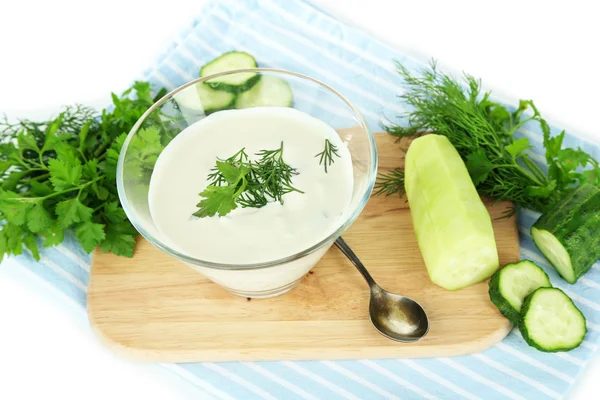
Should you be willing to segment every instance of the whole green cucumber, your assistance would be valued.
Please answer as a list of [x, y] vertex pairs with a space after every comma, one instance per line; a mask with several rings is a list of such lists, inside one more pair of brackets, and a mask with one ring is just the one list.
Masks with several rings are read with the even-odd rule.
[[536, 221], [531, 230], [533, 241], [540, 251], [554, 267], [563, 279], [572, 284], [585, 274], [600, 257], [600, 189], [590, 184], [583, 184], [569, 193]]

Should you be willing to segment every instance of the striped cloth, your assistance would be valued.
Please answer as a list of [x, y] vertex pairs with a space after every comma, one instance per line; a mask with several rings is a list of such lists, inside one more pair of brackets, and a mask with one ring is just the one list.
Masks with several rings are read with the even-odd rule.
[[[596, 349], [600, 332], [600, 267], [599, 263], [575, 285], [569, 285], [557, 275], [535, 248], [529, 235], [529, 228], [539, 215], [526, 209], [518, 215], [522, 257], [531, 259], [543, 266], [554, 284], [570, 295], [588, 319], [588, 333], [581, 347], [567, 353], [547, 354], [536, 351], [525, 344], [517, 331], [513, 331], [500, 343], [481, 353], [453, 358], [334, 361], [170, 364], [164, 366], [198, 387], [200, 398], [233, 399], [436, 399], [562, 399]], [[392, 60], [397, 59], [410, 68], [423, 67], [423, 61], [413, 59], [351, 27], [301, 0], [213, 1], [200, 11], [199, 16], [160, 57], [156, 65], [145, 72], [143, 78], [171, 89], [197, 77], [200, 66], [221, 53], [235, 49], [253, 53], [261, 66], [289, 69], [317, 78], [335, 87], [360, 108], [372, 130], [377, 132], [386, 117], [393, 118], [404, 111], [396, 96], [403, 91], [399, 77], [394, 71]], [[27, 254], [16, 258], [25, 266], [85, 308], [90, 258], [71, 237], [62, 246], [42, 250], [42, 262], [36, 262]], [[532, 151], [534, 159], [543, 164], [541, 134], [537, 126], [532, 125], [518, 133], [531, 139], [535, 147]], [[600, 160], [600, 148], [569, 135], [564, 142], [570, 147], [580, 146]]]

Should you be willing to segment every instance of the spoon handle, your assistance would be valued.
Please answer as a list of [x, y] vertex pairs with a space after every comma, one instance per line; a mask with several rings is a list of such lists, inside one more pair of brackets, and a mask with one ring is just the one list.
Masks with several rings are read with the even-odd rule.
[[362, 263], [349, 246], [340, 235], [335, 242], [336, 245], [344, 255], [348, 256], [347, 257], [363, 276], [367, 282], [370, 288], [376, 287], [378, 286]]

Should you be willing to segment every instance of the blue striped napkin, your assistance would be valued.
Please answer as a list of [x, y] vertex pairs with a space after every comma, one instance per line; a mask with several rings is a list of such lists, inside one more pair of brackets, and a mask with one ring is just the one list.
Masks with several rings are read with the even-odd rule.
[[[596, 349], [600, 332], [600, 267], [599, 263], [575, 285], [565, 284], [536, 250], [529, 235], [529, 228], [539, 215], [526, 209], [518, 215], [522, 258], [532, 259], [544, 267], [554, 284], [566, 292], [587, 317], [589, 332], [582, 346], [568, 353], [548, 354], [539, 352], [525, 345], [517, 330], [513, 331], [499, 344], [481, 353], [454, 358], [335, 361], [170, 364], [164, 366], [197, 386], [203, 398], [230, 399], [416, 399], [421, 398], [466, 399], [562, 399]], [[373, 132], [381, 130], [380, 123], [403, 112], [403, 106], [395, 96], [403, 92], [400, 79], [394, 71], [392, 60], [397, 59], [410, 68], [423, 67], [423, 61], [412, 59], [383, 43], [339, 21], [302, 0], [211, 1], [160, 58], [156, 65], [146, 71], [142, 77], [171, 89], [197, 77], [200, 66], [221, 53], [235, 49], [253, 53], [261, 66], [289, 69], [317, 78], [335, 87], [360, 108]], [[62, 246], [42, 250], [42, 261], [38, 264], [27, 254], [16, 258], [26, 267], [46, 280], [81, 306], [85, 307], [90, 258], [71, 237]], [[532, 125], [518, 133], [531, 139], [534, 145], [533, 156], [541, 165], [544, 161], [538, 126]], [[600, 159], [600, 147], [568, 135], [564, 142], [571, 147], [580, 146]]]

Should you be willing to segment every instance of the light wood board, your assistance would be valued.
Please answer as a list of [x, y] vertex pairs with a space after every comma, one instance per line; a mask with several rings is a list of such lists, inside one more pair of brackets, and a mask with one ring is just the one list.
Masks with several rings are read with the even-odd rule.
[[[236, 361], [429, 357], [462, 355], [483, 350], [502, 340], [513, 326], [489, 302], [487, 281], [452, 293], [437, 286], [429, 280], [413, 231], [409, 210], [403, 197], [372, 197], [359, 218], [343, 236], [383, 288], [416, 299], [424, 307], [430, 319], [430, 331], [424, 339], [414, 344], [397, 343], [385, 338], [375, 331], [368, 318], [369, 290], [362, 277], [334, 246], [297, 287], [277, 298], [248, 300], [231, 294], [183, 264], [169, 257], [142, 239], [138, 240], [134, 257], [130, 259], [96, 252], [93, 257], [87, 302], [90, 323], [100, 340], [118, 353], [138, 359], [162, 362]], [[498, 219], [509, 206], [506, 202], [487, 206], [492, 216], [501, 265], [519, 260], [518, 236], [515, 219]], [[400, 166], [402, 162], [398, 144], [388, 135], [377, 134], [380, 171]]]

